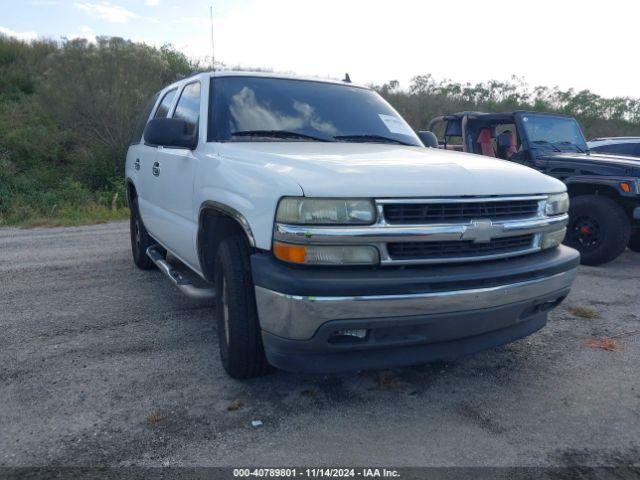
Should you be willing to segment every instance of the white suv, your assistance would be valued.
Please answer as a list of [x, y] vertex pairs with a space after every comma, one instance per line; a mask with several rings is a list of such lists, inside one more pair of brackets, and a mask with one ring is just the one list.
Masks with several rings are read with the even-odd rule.
[[251, 73], [217, 72], [199, 74], [172, 84], [157, 94], [143, 114], [126, 159], [126, 182], [131, 215], [132, 252], [136, 266], [146, 269], [156, 265], [185, 293], [194, 298], [215, 298], [215, 317], [223, 366], [232, 377], [245, 378], [264, 373], [270, 364], [285, 370], [319, 372], [407, 365], [455, 357], [514, 340], [542, 328], [548, 312], [567, 296], [579, 262], [578, 252], [561, 245], [566, 230], [568, 201], [563, 183], [519, 164], [426, 147], [399, 114], [372, 89], [341, 82]]

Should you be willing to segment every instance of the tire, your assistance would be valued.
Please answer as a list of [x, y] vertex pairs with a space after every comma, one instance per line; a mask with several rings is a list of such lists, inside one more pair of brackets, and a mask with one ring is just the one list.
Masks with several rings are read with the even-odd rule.
[[565, 244], [578, 250], [581, 254], [581, 264], [596, 266], [614, 260], [624, 251], [629, 241], [630, 233], [630, 223], [623, 208], [613, 200], [607, 197], [596, 195], [585, 195], [571, 198], [569, 214], [570, 217]]
[[270, 370], [264, 353], [255, 300], [254, 287], [250, 270], [249, 249], [243, 235], [233, 235], [223, 240], [220, 244], [216, 255], [215, 284], [216, 293], [215, 308], [220, 356], [224, 368], [231, 377], [238, 379], [245, 379], [264, 375]]
[[640, 252], [640, 231], [638, 231], [631, 235], [629, 240], [628, 247], [631, 250], [635, 252]]
[[140, 216], [139, 211], [137, 198], [135, 198], [131, 204], [130, 213], [130, 227], [131, 245], [133, 260], [137, 267], [143, 270], [148, 270], [154, 267], [153, 263], [146, 253], [147, 248], [155, 243], [147, 231]]

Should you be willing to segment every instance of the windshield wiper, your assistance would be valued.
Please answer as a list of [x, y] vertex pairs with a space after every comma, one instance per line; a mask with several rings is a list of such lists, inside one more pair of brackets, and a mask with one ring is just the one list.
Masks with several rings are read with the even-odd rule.
[[340, 135], [332, 137], [336, 140], [340, 140], [350, 142], [356, 142], [358, 141], [374, 143], [391, 143], [410, 146], [416, 146], [416, 145], [393, 138], [380, 135], [370, 134], [362, 134], [358, 135]]
[[564, 141], [560, 142], [556, 142], [557, 144], [562, 145], [569, 145], [575, 147], [581, 153], [586, 153], [583, 149], [576, 144], [573, 143], [569, 141]]
[[557, 147], [557, 146], [550, 142], [545, 140], [537, 140], [532, 142], [532, 143], [537, 144], [542, 144], [551, 146], [555, 151], [560, 152], [562, 151]]
[[285, 139], [299, 139], [324, 142], [331, 142], [331, 139], [327, 138], [318, 137], [302, 133], [292, 131], [280, 130], [249, 130], [243, 131], [232, 132], [231, 136], [261, 137], [267, 137]]

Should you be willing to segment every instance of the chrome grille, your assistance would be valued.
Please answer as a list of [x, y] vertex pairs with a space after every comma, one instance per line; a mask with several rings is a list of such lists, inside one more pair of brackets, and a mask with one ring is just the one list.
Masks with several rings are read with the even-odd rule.
[[376, 247], [380, 254], [380, 264], [384, 266], [476, 262], [523, 255], [540, 251], [542, 235], [565, 227], [568, 221], [568, 214], [548, 216], [544, 212], [548, 195], [532, 195], [528, 196], [426, 198], [376, 199], [377, 219], [372, 225], [333, 226], [293, 225], [276, 223], [274, 227], [274, 239], [281, 242], [296, 244], [331, 245], [367, 245]]
[[538, 210], [538, 200], [529, 199], [527, 200], [493, 201], [476, 201], [449, 203], [396, 203], [384, 205], [383, 209], [384, 217], [389, 224], [409, 225], [414, 224], [437, 223], [464, 222], [480, 218], [495, 220], [517, 219], [535, 216]]
[[523, 235], [493, 239], [486, 243], [477, 243], [470, 241], [455, 241], [387, 243], [387, 249], [391, 260], [401, 260], [438, 259], [444, 261], [453, 258], [457, 259], [507, 253], [530, 249], [533, 245], [535, 235]]

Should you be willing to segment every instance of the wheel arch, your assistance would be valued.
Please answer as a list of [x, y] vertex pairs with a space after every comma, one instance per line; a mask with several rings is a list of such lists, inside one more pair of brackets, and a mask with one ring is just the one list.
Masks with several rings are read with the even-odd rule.
[[201, 270], [207, 280], [213, 281], [214, 277], [216, 252], [222, 240], [233, 234], [242, 234], [251, 250], [256, 247], [256, 241], [249, 223], [241, 213], [232, 207], [216, 201], [204, 201], [200, 207], [198, 218], [197, 243], [197, 252]]
[[581, 195], [601, 195], [606, 196], [616, 201], [620, 200], [624, 193], [620, 189], [619, 183], [621, 182], [620, 179], [591, 178], [587, 177], [570, 177], [564, 180], [570, 197], [575, 197]]
[[134, 199], [138, 196], [137, 191], [137, 190], [133, 181], [131, 178], [127, 177], [125, 180], [125, 188], [126, 200], [126, 204], [130, 207]]

